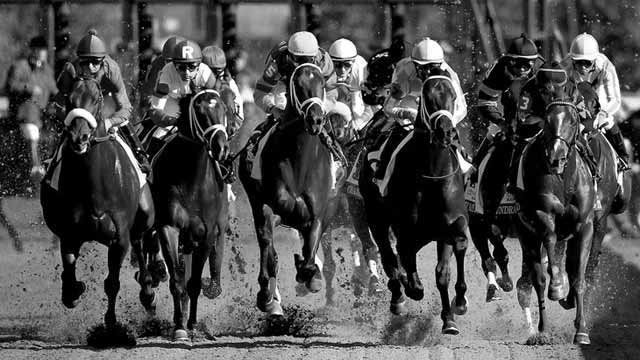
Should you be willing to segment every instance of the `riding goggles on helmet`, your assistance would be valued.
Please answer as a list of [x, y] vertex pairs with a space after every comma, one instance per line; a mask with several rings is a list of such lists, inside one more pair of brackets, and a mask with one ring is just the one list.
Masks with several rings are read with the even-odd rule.
[[81, 58], [80, 63], [80, 64], [85, 65], [90, 64], [95, 66], [98, 65], [102, 64], [102, 63], [104, 59], [103, 57], [89, 57], [85, 58]]
[[187, 71], [187, 70], [192, 72], [196, 70], [199, 67], [200, 63], [176, 63], [175, 66], [178, 71]]
[[299, 65], [307, 63], [313, 63], [314, 61], [314, 57], [312, 56], [294, 55], [290, 55], [291, 61], [297, 65]]
[[513, 67], [519, 68], [523, 68], [527, 70], [529, 70], [533, 67], [534, 63], [534, 59], [518, 58], [512, 58], [510, 62]]
[[573, 64], [577, 67], [590, 68], [592, 67], [594, 63], [592, 60], [581, 59], [579, 60], [573, 60]]
[[349, 60], [344, 61], [340, 61], [334, 60], [333, 63], [335, 68], [341, 68], [348, 69], [352, 68], [353, 64], [353, 61]]

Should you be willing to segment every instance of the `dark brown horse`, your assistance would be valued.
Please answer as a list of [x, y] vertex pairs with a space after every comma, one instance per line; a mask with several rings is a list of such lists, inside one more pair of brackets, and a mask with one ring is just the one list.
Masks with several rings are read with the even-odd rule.
[[[62, 303], [69, 308], [76, 307], [86, 287], [83, 282], [76, 280], [75, 268], [81, 244], [94, 240], [108, 246], [108, 275], [103, 284], [108, 300], [108, 307], [105, 317], [105, 324], [110, 327], [116, 323], [115, 305], [120, 285], [119, 277], [121, 265], [131, 243], [136, 256], [142, 260], [142, 236], [151, 226], [154, 220], [154, 208], [148, 184], [142, 186], [135, 165], [130, 161], [125, 149], [115, 135], [107, 133], [102, 117], [102, 93], [97, 81], [90, 79], [80, 79], [74, 85], [67, 108], [71, 110], [65, 121], [66, 131], [63, 144], [58, 150], [61, 154], [61, 163], [51, 167], [41, 187], [41, 202], [45, 221], [53, 233], [59, 237], [63, 265], [62, 280]], [[138, 278], [141, 286], [140, 299], [147, 310], [154, 310], [156, 299], [144, 261], [140, 261], [141, 269]], [[60, 167], [57, 189], [52, 188], [52, 176], [56, 176], [55, 168]]]
[[[571, 286], [571, 295], [577, 304], [574, 344], [590, 344], [584, 316], [585, 271], [592, 243], [595, 195], [593, 177], [582, 157], [575, 148], [579, 130], [579, 117], [575, 104], [566, 97], [556, 97], [547, 107], [543, 132], [525, 150], [522, 160], [522, 189], [518, 197], [520, 208], [518, 226], [523, 255], [523, 266], [522, 275], [518, 282], [518, 299], [525, 312], [530, 332], [535, 333], [528, 308], [532, 284], [537, 294], [539, 309], [538, 331], [544, 332], [547, 320], [544, 295], [546, 280], [542, 249], [546, 250], [548, 257], [548, 272], [550, 276], [548, 295], [550, 300], [555, 301], [565, 298]], [[568, 281], [562, 265], [563, 249], [566, 242]]]
[[[464, 199], [464, 180], [457, 157], [451, 145], [455, 134], [451, 115], [456, 95], [448, 73], [439, 69], [433, 69], [423, 84], [421, 95], [420, 113], [404, 147], [396, 153], [395, 165], [389, 178], [387, 195], [382, 196], [373, 180], [372, 168], [363, 166], [359, 181], [367, 212], [367, 218], [371, 231], [380, 251], [384, 269], [389, 278], [388, 286], [392, 293], [391, 302], [391, 313], [403, 315], [407, 311], [402, 289], [409, 298], [420, 301], [424, 295], [424, 289], [417, 272], [416, 257], [418, 251], [433, 240], [437, 240], [438, 263], [436, 269], [436, 281], [442, 303], [443, 334], [458, 334], [459, 330], [454, 320], [454, 314], [462, 315], [467, 311], [466, 286], [464, 279], [464, 259], [469, 237], [467, 214]], [[457, 267], [456, 296], [450, 304], [448, 289], [450, 274], [450, 258], [453, 253], [456, 257]], [[389, 240], [390, 226], [397, 237], [397, 258]], [[400, 265], [406, 270], [406, 275], [401, 272]]]
[[303, 238], [302, 255], [295, 254], [296, 281], [305, 285], [310, 292], [318, 292], [322, 286], [322, 276], [315, 260], [322, 233], [326, 230], [327, 222], [333, 212], [331, 201], [336, 195], [340, 184], [334, 184], [331, 152], [320, 136], [325, 120], [324, 101], [325, 81], [319, 68], [311, 64], [303, 64], [296, 68], [290, 77], [287, 106], [282, 119], [264, 145], [261, 160], [261, 181], [251, 177], [251, 164], [247, 159], [246, 151], [240, 158], [239, 176], [247, 193], [251, 206], [260, 249], [260, 270], [258, 279], [260, 290], [257, 295], [257, 307], [271, 316], [282, 316], [281, 300], [277, 285], [278, 260], [273, 243], [273, 231], [278, 222], [298, 230]]
[[225, 233], [228, 226], [228, 211], [227, 188], [223, 181], [220, 163], [228, 156], [227, 107], [216, 90], [204, 90], [180, 101], [181, 116], [177, 123], [178, 135], [168, 143], [153, 161], [153, 181], [152, 190], [157, 212], [155, 227], [159, 234], [163, 254], [168, 266], [170, 277], [169, 285], [174, 305], [174, 339], [179, 340], [189, 340], [184, 321], [189, 306], [187, 328], [192, 330], [197, 321], [197, 302], [202, 288], [201, 277], [205, 263], [209, 257], [217, 271], [212, 280], [219, 284]]

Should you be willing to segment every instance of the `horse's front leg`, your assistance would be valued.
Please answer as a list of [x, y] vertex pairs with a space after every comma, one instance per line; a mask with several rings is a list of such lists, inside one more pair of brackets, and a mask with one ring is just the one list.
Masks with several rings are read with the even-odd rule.
[[323, 223], [321, 218], [314, 218], [309, 227], [301, 231], [303, 238], [302, 259], [296, 256], [295, 261], [295, 265], [297, 270], [296, 279], [299, 283], [304, 283], [308, 290], [314, 293], [322, 289], [322, 274], [316, 262], [316, 256], [320, 241], [323, 229]]
[[450, 279], [450, 259], [453, 252], [453, 246], [449, 243], [443, 240], [438, 240], [437, 245], [437, 256], [438, 260], [435, 273], [437, 288], [440, 294], [442, 306], [441, 317], [443, 323], [442, 332], [445, 334], [458, 335], [459, 331], [455, 322], [453, 313], [451, 309], [449, 300], [448, 287]]
[[198, 297], [200, 294], [202, 286], [201, 278], [205, 263], [208, 259], [214, 243], [218, 235], [219, 228], [212, 226], [214, 230], [205, 235], [204, 225], [202, 228], [202, 232], [194, 234], [194, 239], [198, 244], [198, 245], [193, 252], [191, 268], [191, 276], [187, 282], [187, 292], [190, 299], [190, 309], [189, 318], [187, 324], [188, 329], [193, 330], [194, 326], [197, 322], [197, 311]]
[[60, 237], [60, 247], [63, 270], [61, 275], [62, 285], [62, 303], [68, 308], [73, 308], [77, 306], [80, 301], [79, 299], [86, 289], [85, 282], [77, 281], [76, 276], [76, 263], [79, 253], [80, 246], [82, 245], [82, 241], [75, 238], [71, 238], [64, 235]]
[[470, 217], [470, 230], [473, 235], [472, 240], [481, 258], [482, 269], [487, 279], [486, 294], [485, 301], [489, 302], [501, 300], [496, 279], [497, 269], [496, 262], [491, 254], [489, 246], [489, 239], [491, 235], [491, 223], [489, 220], [491, 216], [480, 214], [472, 214]]
[[[558, 257], [556, 253], [556, 244], [557, 240], [555, 220], [555, 215], [552, 213], [536, 210], [536, 215], [542, 235], [543, 245], [547, 252], [548, 258], [548, 272], [551, 278], [550, 279], [548, 291], [548, 298], [553, 301], [558, 301], [566, 296], [566, 292], [563, 286], [562, 277], [560, 271], [560, 267], [558, 263]], [[536, 259], [536, 261], [541, 261], [541, 259]]]
[[169, 272], [169, 288], [173, 299], [174, 311], [174, 340], [185, 341], [190, 340], [184, 326], [184, 320], [182, 308], [182, 298], [186, 296], [185, 292], [183, 279], [184, 275], [179, 269], [178, 247], [179, 243], [179, 230], [173, 226], [167, 225], [163, 225], [158, 229], [161, 247]]
[[466, 252], [468, 245], [468, 240], [471, 236], [466, 221], [465, 217], [461, 217], [452, 225], [454, 228], [454, 239], [453, 249], [456, 260], [457, 270], [457, 278], [455, 286], [456, 295], [452, 301], [451, 306], [455, 315], [464, 315], [467, 311], [467, 307], [468, 301], [466, 297], [467, 286], [464, 276], [464, 263]]
[[221, 282], [221, 277], [223, 257], [225, 241], [225, 236], [228, 226], [228, 222], [226, 218], [227, 215], [225, 211], [224, 215], [225, 219], [219, 218], [216, 226], [217, 230], [213, 245], [209, 254], [209, 268], [211, 279], [209, 286], [204, 288], [203, 292], [206, 297], [210, 299], [214, 299], [221, 295], [222, 291]]
[[149, 233], [154, 221], [155, 213], [153, 203], [150, 192], [147, 184], [141, 194], [138, 209], [135, 217], [134, 224], [130, 232], [132, 251], [138, 260], [139, 267], [139, 271], [136, 275], [137, 280], [141, 287], [139, 296], [142, 304], [148, 312], [154, 313], [157, 301], [153, 287], [153, 277], [149, 270], [149, 265], [145, 258], [143, 249], [144, 245], [142, 240], [146, 233]]
[[108, 301], [108, 307], [105, 316], [105, 325], [109, 327], [116, 324], [116, 318], [115, 309], [117, 297], [120, 287], [119, 275], [122, 264], [129, 247], [130, 241], [128, 232], [122, 232], [119, 239], [111, 244], [108, 249], [108, 268], [109, 272], [104, 282], [104, 288]]
[[586, 345], [590, 344], [590, 340], [586, 325], [584, 313], [584, 300], [587, 286], [585, 277], [587, 265], [592, 244], [593, 234], [593, 221], [590, 220], [582, 224], [577, 235], [577, 247], [577, 259], [578, 261], [576, 269], [578, 274], [574, 274], [575, 281], [572, 281], [571, 285], [574, 290], [576, 301], [576, 316], [575, 323], [576, 333], [574, 337], [574, 344]]
[[273, 243], [273, 233], [275, 221], [275, 215], [272, 210], [268, 205], [252, 203], [252, 209], [257, 236], [260, 249], [260, 267], [258, 279], [260, 290], [257, 295], [257, 307], [262, 311], [268, 313], [269, 316], [283, 316], [283, 311], [280, 302], [280, 296], [277, 287], [278, 258]]
[[333, 257], [333, 250], [331, 232], [330, 230], [325, 232], [322, 237], [321, 240], [324, 262], [324, 264], [322, 268], [322, 272], [324, 276], [326, 285], [326, 292], [325, 296], [326, 300], [326, 305], [330, 306], [334, 305], [334, 300], [335, 290], [332, 283], [335, 276], [336, 268], [336, 263]]

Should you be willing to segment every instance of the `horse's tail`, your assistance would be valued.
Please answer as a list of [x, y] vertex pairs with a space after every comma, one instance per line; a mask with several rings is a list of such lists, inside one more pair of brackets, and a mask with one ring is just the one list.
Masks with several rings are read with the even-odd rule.
[[94, 238], [99, 241], [109, 244], [116, 239], [117, 230], [114, 222], [110, 214], [102, 211], [98, 211], [94, 210], [89, 217], [88, 222], [88, 227], [89, 233], [94, 234]]

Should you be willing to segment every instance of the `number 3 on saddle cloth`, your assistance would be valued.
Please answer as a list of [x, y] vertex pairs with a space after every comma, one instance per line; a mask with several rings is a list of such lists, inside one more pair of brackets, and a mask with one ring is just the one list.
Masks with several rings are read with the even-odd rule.
[[[265, 146], [271, 136], [278, 128], [279, 120], [268, 119], [268, 120], [258, 125], [261, 129], [256, 129], [260, 134], [257, 140], [250, 139], [245, 150], [247, 153], [247, 161], [251, 167], [251, 177], [258, 181], [262, 181], [262, 175], [261, 171], [262, 167], [261, 160], [261, 156]], [[318, 135], [324, 143], [330, 150], [331, 158], [331, 190], [338, 191], [338, 184], [341, 184], [346, 173], [345, 169], [347, 165], [347, 160], [337, 142], [332, 139], [324, 130]]]
[[[54, 153], [52, 158], [44, 163], [49, 163], [43, 181], [49, 185], [54, 190], [59, 190], [59, 183], [60, 175], [64, 168], [63, 154], [68, 141], [66, 137], [58, 147]], [[132, 150], [117, 132], [117, 126], [110, 129], [108, 136], [98, 141], [116, 141], [122, 147], [135, 170], [139, 180], [140, 188], [144, 186], [147, 180], [145, 175], [141, 170], [139, 165]], [[64, 122], [66, 127], [70, 124], [68, 122], [76, 117], [81, 117], [86, 118], [92, 128], [96, 128], [96, 121], [92, 114], [83, 109], [73, 109], [67, 116]]]

